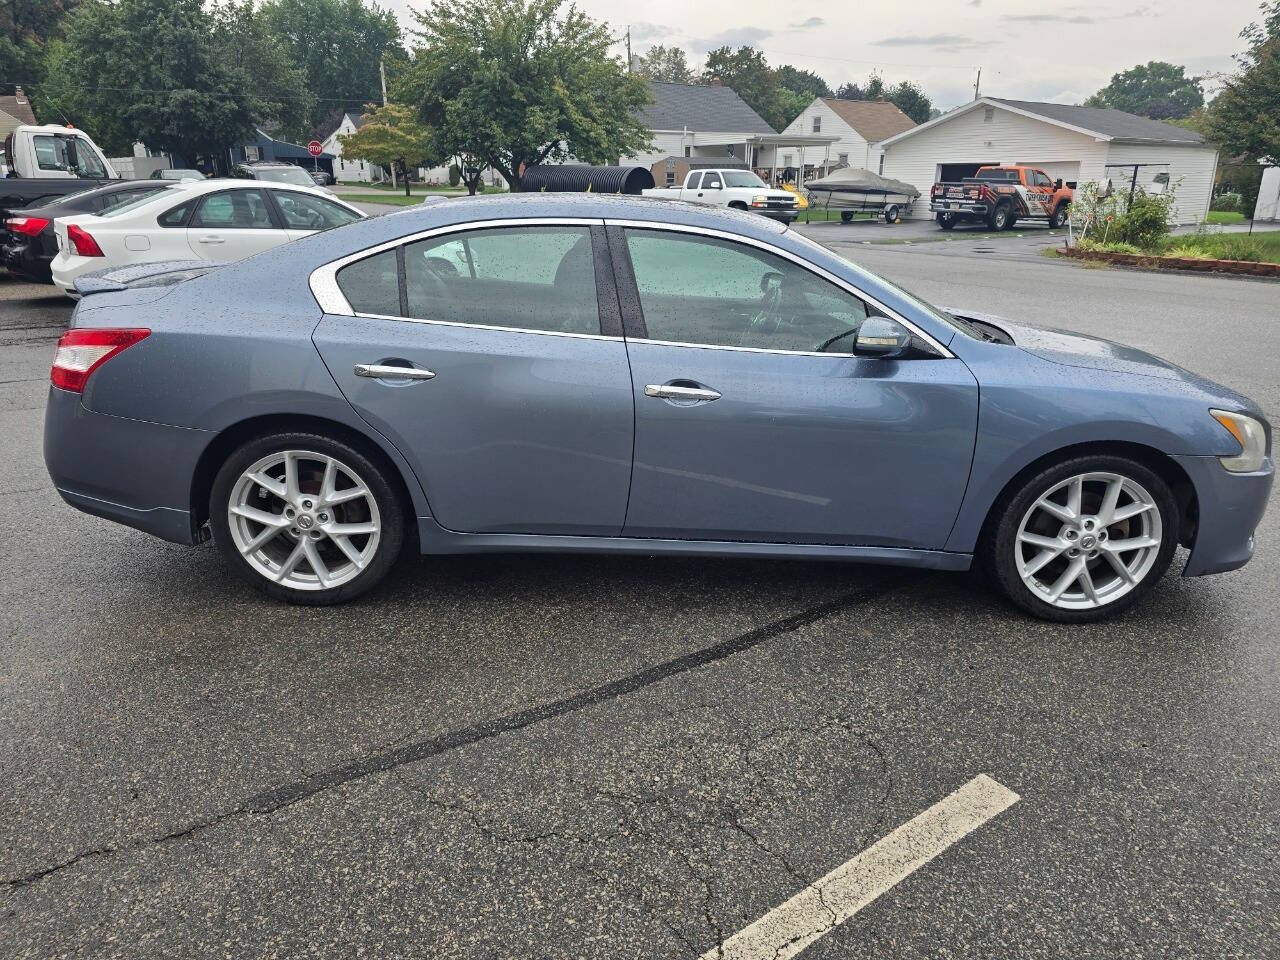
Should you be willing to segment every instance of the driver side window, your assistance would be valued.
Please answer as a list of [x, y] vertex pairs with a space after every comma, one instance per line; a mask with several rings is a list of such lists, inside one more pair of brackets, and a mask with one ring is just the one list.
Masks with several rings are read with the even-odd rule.
[[686, 344], [809, 352], [851, 353], [858, 328], [868, 316], [864, 302], [791, 261], [745, 245], [710, 237], [643, 229], [627, 229], [626, 237], [649, 339]]

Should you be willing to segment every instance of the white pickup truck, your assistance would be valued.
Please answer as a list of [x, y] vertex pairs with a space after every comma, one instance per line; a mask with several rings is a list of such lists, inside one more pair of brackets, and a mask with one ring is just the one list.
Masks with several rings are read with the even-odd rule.
[[0, 209], [34, 206], [117, 179], [119, 176], [97, 145], [84, 131], [55, 125], [23, 125], [15, 128], [0, 146]]
[[789, 223], [798, 217], [797, 195], [784, 190], [770, 188], [754, 172], [733, 168], [694, 169], [687, 176], [683, 185], [678, 187], [645, 189], [641, 192], [646, 197], [674, 200], [752, 211], [774, 219]]

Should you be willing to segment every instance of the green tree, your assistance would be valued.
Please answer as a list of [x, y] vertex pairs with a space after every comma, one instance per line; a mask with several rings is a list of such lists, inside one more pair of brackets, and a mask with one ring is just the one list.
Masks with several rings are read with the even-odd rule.
[[806, 95], [810, 102], [815, 98], [832, 96], [832, 91], [824, 79], [812, 71], [799, 69], [789, 65], [780, 65], [776, 71], [779, 85], [797, 93]]
[[[1225, 80], [1223, 88], [1208, 110], [1206, 127], [1210, 137], [1221, 144], [1224, 155], [1238, 157], [1251, 164], [1261, 161], [1280, 162], [1280, 0], [1262, 4], [1263, 21], [1251, 24], [1240, 34], [1249, 44], [1248, 50], [1237, 57], [1237, 71]], [[1250, 211], [1257, 192], [1257, 184], [1251, 182], [1243, 187], [1247, 192], [1244, 205]]]
[[[39, 116], [42, 106], [41, 91], [46, 59], [50, 42], [61, 35], [61, 25], [67, 14], [77, 6], [80, 0], [7, 0], [0, 8], [0, 92], [9, 93], [12, 86], [23, 85]], [[56, 109], [50, 108], [49, 113], [56, 115]]]
[[717, 80], [734, 91], [758, 114], [777, 131], [786, 126], [784, 119], [786, 112], [780, 92], [777, 74], [768, 64], [762, 52], [749, 46], [741, 46], [735, 51], [727, 46], [709, 51], [702, 75], [702, 81], [707, 84]]
[[421, 123], [414, 109], [400, 104], [390, 103], [373, 109], [366, 116], [366, 122], [355, 133], [339, 135], [344, 156], [364, 160], [381, 167], [395, 167], [406, 172], [412, 168], [434, 166], [442, 159], [431, 130]]
[[381, 99], [379, 68], [385, 57], [403, 56], [400, 28], [394, 14], [376, 5], [366, 5], [360, 0], [269, 0], [259, 8], [269, 30], [304, 74], [306, 88], [315, 99], [308, 116], [308, 129], [316, 127], [331, 110], [338, 109], [359, 113], [365, 103]]
[[43, 97], [76, 125], [86, 128], [109, 153], [126, 152], [134, 141], [189, 157], [203, 154], [222, 160], [226, 149], [251, 133], [256, 123], [279, 123], [285, 114], [283, 102], [262, 92], [271, 85], [262, 80], [259, 63], [231, 61], [218, 28], [219, 18], [198, 0], [86, 0], [64, 21], [65, 38], [50, 43]]
[[1159, 120], [1187, 117], [1205, 104], [1199, 78], [1185, 76], [1185, 67], [1159, 61], [1152, 61], [1113, 75], [1109, 84], [1085, 100], [1084, 106], [1111, 108]]
[[542, 163], [572, 158], [586, 163], [606, 163], [649, 147], [648, 135], [638, 112], [648, 98], [647, 83], [608, 51], [614, 40], [605, 25], [592, 20], [571, 4], [562, 10], [562, 0], [478, 0], [470, 5], [435, 5], [417, 14], [422, 42], [394, 86], [394, 99], [415, 106], [421, 120], [434, 130], [442, 152], [480, 159], [500, 173], [517, 190], [525, 168]]
[[308, 87], [306, 77], [291, 59], [286, 49], [277, 43], [263, 18], [255, 11], [253, 0], [231, 0], [210, 10], [214, 18], [213, 38], [217, 55], [223, 64], [243, 77], [249, 96], [250, 111], [266, 125], [275, 129], [286, 139], [305, 142], [313, 128], [311, 120], [316, 103]]
[[839, 87], [835, 95], [838, 99], [859, 100], [877, 100], [886, 97], [886, 88], [883, 80], [880, 75], [873, 73], [868, 78], [864, 86], [854, 82], [846, 82]]
[[649, 47], [645, 54], [635, 56], [632, 63], [633, 71], [649, 80], [676, 83], [693, 83], [694, 75], [688, 64], [685, 52], [681, 47], [667, 47], [663, 45], [654, 45]]
[[910, 81], [904, 80], [890, 89], [885, 98], [896, 105], [900, 110], [918, 124], [926, 122], [932, 116], [933, 106], [931, 101], [919, 86]]

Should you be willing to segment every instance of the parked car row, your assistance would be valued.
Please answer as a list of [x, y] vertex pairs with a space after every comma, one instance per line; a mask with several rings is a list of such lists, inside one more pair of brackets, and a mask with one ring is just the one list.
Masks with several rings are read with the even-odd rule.
[[317, 187], [262, 178], [255, 184], [229, 180], [157, 180], [121, 181], [77, 193], [41, 207], [14, 211], [5, 219], [0, 237], [0, 264], [16, 277], [30, 282], [53, 283], [73, 297], [77, 277], [112, 267], [169, 260], [205, 260], [222, 262], [240, 259], [293, 239], [361, 219], [365, 214]]

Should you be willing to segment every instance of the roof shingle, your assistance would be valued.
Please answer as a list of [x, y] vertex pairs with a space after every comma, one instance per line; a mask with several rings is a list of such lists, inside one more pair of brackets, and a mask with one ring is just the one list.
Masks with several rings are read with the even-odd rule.
[[1117, 140], [1197, 144], [1205, 142], [1205, 138], [1194, 131], [1110, 108], [1097, 108], [1055, 103], [1024, 101], [990, 97], [986, 99], [1062, 123], [1066, 123]]
[[24, 125], [36, 125], [38, 121], [21, 87], [16, 87], [14, 96], [0, 96], [0, 110], [14, 118]]
[[651, 81], [649, 85], [653, 101], [641, 108], [642, 122], [651, 130], [670, 130], [711, 131], [753, 134], [773, 134], [777, 132], [762, 118], [731, 88], [724, 86], [683, 84]]
[[876, 143], [915, 127], [916, 123], [894, 104], [886, 101], [863, 101], [824, 97], [823, 101], [868, 143]]

